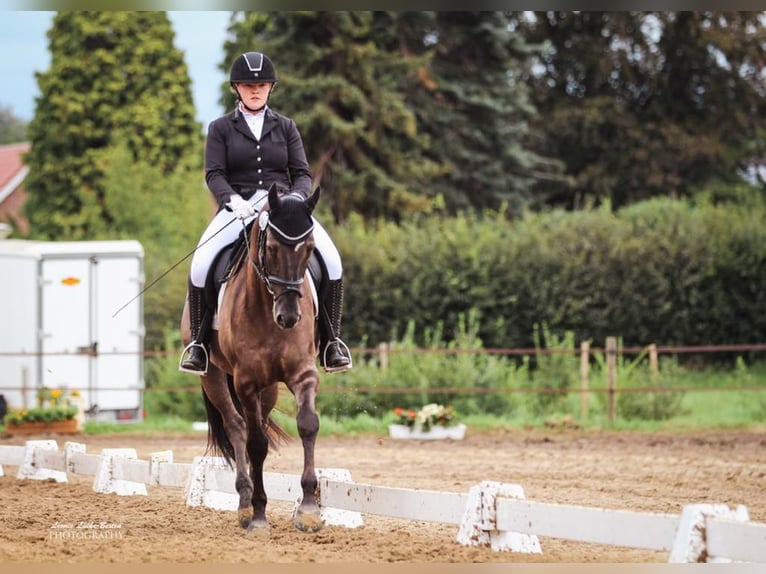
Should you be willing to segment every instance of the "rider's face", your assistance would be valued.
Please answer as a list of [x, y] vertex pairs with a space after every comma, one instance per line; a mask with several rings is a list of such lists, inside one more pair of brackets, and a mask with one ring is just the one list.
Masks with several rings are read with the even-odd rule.
[[271, 90], [273, 84], [268, 82], [264, 82], [260, 83], [242, 83], [234, 84], [243, 102], [250, 108], [257, 109], [265, 105]]

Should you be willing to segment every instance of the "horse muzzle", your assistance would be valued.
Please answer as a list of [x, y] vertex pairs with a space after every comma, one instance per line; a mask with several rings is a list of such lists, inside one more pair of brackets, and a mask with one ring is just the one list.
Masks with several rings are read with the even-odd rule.
[[300, 321], [302, 316], [300, 306], [300, 299], [302, 295], [299, 291], [286, 289], [279, 294], [274, 300], [272, 309], [274, 321], [280, 328], [285, 330], [294, 328]]

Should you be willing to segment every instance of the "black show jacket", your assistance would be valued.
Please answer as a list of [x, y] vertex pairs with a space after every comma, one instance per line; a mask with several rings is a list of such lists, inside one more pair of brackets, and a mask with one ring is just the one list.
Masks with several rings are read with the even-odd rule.
[[247, 199], [258, 189], [267, 189], [275, 182], [308, 197], [311, 192], [311, 175], [302, 139], [294, 120], [267, 108], [260, 141], [256, 140], [240, 111], [237, 107], [233, 112], [218, 118], [210, 123], [206, 140], [205, 161], [205, 175], [207, 186], [216, 198], [220, 206], [228, 202], [233, 193], [238, 193]]

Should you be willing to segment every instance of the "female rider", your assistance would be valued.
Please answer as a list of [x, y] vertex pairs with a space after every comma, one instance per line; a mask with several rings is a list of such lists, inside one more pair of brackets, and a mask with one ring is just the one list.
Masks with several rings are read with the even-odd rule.
[[[277, 80], [275, 69], [270, 59], [260, 52], [248, 52], [236, 57], [230, 69], [230, 85], [237, 98], [235, 110], [211, 122], [206, 139], [205, 172], [207, 186], [219, 203], [219, 210], [202, 235], [191, 263], [188, 292], [190, 323], [192, 341], [183, 351], [178, 370], [204, 376], [208, 366], [207, 342], [212, 316], [205, 302], [204, 289], [209, 269], [218, 253], [237, 239], [242, 226], [228, 225], [235, 217], [248, 225], [266, 200], [269, 187], [274, 183], [308, 198], [311, 191], [311, 176], [301, 136], [293, 119], [273, 111], [267, 104]], [[319, 294], [320, 365], [328, 372], [344, 371], [352, 367], [351, 355], [347, 346], [340, 338], [343, 297], [343, 276], [340, 256], [328, 234], [315, 219], [314, 224], [315, 248], [328, 279]]]

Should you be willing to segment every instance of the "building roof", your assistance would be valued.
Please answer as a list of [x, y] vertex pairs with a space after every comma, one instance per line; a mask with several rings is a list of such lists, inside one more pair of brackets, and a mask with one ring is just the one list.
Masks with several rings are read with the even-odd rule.
[[0, 145], [0, 204], [15, 190], [21, 185], [29, 170], [22, 160], [22, 155], [30, 150], [30, 144], [26, 142], [19, 143]]

